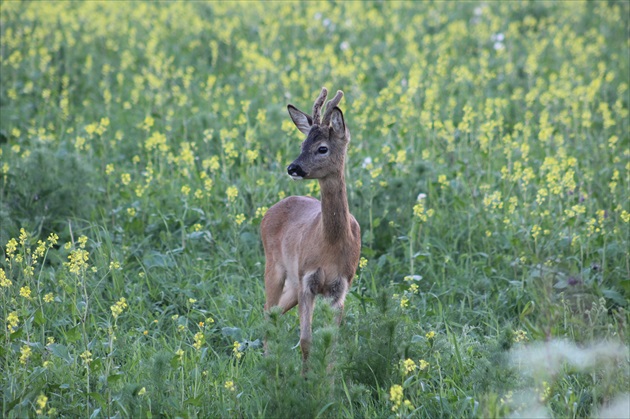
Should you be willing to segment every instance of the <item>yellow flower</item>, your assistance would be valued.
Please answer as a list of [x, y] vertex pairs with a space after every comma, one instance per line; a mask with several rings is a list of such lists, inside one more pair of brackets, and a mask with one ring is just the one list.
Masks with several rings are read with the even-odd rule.
[[238, 195], [238, 191], [237, 187], [233, 186], [231, 186], [227, 188], [226, 193], [229, 202], [234, 202], [234, 201]]
[[120, 300], [110, 307], [114, 319], [117, 319], [128, 306], [128, 305], [125, 298], [121, 296]]
[[36, 402], [36, 407], [37, 405], [36, 414], [38, 415], [42, 415], [43, 411], [46, 406], [48, 399], [44, 394], [41, 394], [37, 397]]
[[7, 329], [12, 333], [16, 330], [19, 323], [19, 319], [18, 315], [16, 311], [12, 311], [7, 317]]
[[32, 352], [31, 348], [27, 345], [23, 345], [20, 350], [21, 355], [19, 359], [20, 363], [25, 365], [28, 361], [30, 357]]
[[17, 241], [13, 238], [11, 238], [8, 242], [6, 246], [6, 252], [7, 256], [11, 259], [13, 256], [17, 248]]
[[47, 337], [47, 345], [50, 345], [55, 343], [55, 341], [54, 337], [49, 337], [51, 336]]
[[30, 299], [31, 297], [31, 291], [29, 286], [25, 286], [20, 288], [19, 295], [27, 299]]
[[515, 343], [516, 342], [526, 341], [528, 340], [527, 333], [526, 331], [520, 329], [516, 331], [515, 330], [513, 339]]
[[247, 150], [246, 153], [247, 162], [252, 163], [258, 158], [259, 153], [258, 150]]
[[147, 116], [142, 124], [142, 128], [146, 131], [148, 132], [153, 126], [154, 124], [154, 118], [149, 115], [150, 116]]
[[551, 394], [551, 389], [548, 383], [549, 382], [543, 381], [542, 384], [542, 388], [537, 388], [536, 391], [538, 393], [540, 400], [542, 403], [546, 402]]
[[235, 223], [239, 226], [244, 222], [246, 218], [244, 214], [243, 215], [242, 213], [235, 216]]
[[438, 182], [441, 186], [441, 188], [444, 188], [448, 186], [448, 183], [446, 175], [442, 175], [444, 174], [438, 176]]
[[426, 333], [425, 336], [428, 339], [433, 339], [435, 337], [435, 333], [434, 331], [430, 331]]
[[23, 228], [20, 229], [19, 241], [21, 245], [25, 245], [26, 241], [27, 240], [29, 236], [27, 232]]
[[392, 401], [393, 405], [391, 410], [393, 411], [397, 411], [402, 403], [403, 399], [403, 390], [402, 386], [398, 385], [393, 385], [390, 389], [390, 401]]
[[194, 342], [192, 346], [199, 351], [203, 345], [205, 341], [205, 337], [203, 333], [201, 332], [197, 332], [194, 336]]
[[147, 388], [143, 387], [138, 391], [137, 395], [140, 396], [145, 395], [146, 393], [146, 389]]
[[43, 298], [44, 302], [49, 303], [53, 302], [54, 301], [54, 297], [53, 293], [47, 293]]
[[191, 190], [191, 188], [187, 185], [183, 185], [181, 188], [181, 192], [184, 196], [188, 196], [190, 194]]
[[360, 269], [364, 269], [367, 265], [368, 264], [368, 260], [364, 257], [361, 257], [359, 263], [359, 267]]
[[71, 273], [78, 274], [83, 270], [87, 269], [88, 265], [87, 262], [89, 257], [89, 253], [85, 250], [79, 249], [74, 249], [68, 256], [69, 262], [65, 262], [64, 265], [68, 268]]
[[402, 296], [400, 302], [400, 307], [403, 308], [407, 308], [409, 304], [409, 300], [406, 296]]
[[266, 213], [268, 209], [268, 207], [264, 206], [262, 207], [258, 207], [256, 210], [255, 217], [258, 218], [263, 218]]
[[86, 350], [80, 355], [80, 359], [81, 357], [83, 363], [87, 366], [88, 365], [93, 361], [92, 357], [92, 353], [88, 350]]
[[532, 227], [532, 233], [531, 233], [533, 238], [535, 239], [539, 236], [541, 231], [542, 231], [541, 227], [537, 224]]
[[38, 240], [36, 249], [35, 250], [33, 254], [35, 258], [38, 258], [43, 256], [46, 250], [46, 245], [44, 241]]
[[409, 373], [414, 371], [417, 367], [415, 362], [411, 359], [407, 359], [403, 361], [403, 366], [405, 370], [405, 373]]
[[233, 353], [238, 361], [239, 360], [240, 360], [243, 354], [240, 351], [240, 345], [238, 341], [235, 341], [233, 344]]
[[130, 183], [131, 179], [131, 175], [128, 173], [123, 173], [121, 176], [121, 183], [122, 181], [123, 185], [127, 185]]
[[5, 269], [0, 268], [0, 287], [9, 287], [12, 285], [12, 281], [8, 279], [4, 270]]
[[422, 359], [420, 360], [419, 361], [418, 366], [419, 370], [424, 370], [429, 367], [429, 363], [426, 361]]
[[231, 380], [229, 380], [225, 382], [224, 387], [227, 390], [233, 392], [236, 390], [234, 382]]

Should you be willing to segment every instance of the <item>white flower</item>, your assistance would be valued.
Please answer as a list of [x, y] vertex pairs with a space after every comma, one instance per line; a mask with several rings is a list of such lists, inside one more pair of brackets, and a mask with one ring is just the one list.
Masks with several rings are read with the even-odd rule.
[[420, 201], [426, 199], [427, 195], [424, 193], [419, 193], [417, 197], [417, 201]]
[[367, 157], [363, 160], [362, 167], [364, 169], [370, 165], [372, 165], [372, 159], [371, 157]]

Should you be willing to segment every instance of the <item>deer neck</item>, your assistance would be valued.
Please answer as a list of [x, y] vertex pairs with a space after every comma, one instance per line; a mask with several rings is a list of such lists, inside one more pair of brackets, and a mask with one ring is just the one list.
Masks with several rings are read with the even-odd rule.
[[351, 234], [350, 219], [345, 181], [342, 168], [341, 173], [335, 176], [330, 176], [319, 180], [321, 195], [322, 227], [325, 240], [330, 244], [334, 244], [347, 238]]

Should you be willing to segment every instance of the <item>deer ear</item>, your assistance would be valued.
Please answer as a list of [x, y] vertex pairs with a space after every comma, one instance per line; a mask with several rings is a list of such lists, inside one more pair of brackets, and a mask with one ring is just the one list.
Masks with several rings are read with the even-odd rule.
[[338, 107], [334, 107], [332, 111], [331, 116], [331, 126], [335, 134], [339, 137], [345, 137], [345, 123], [342, 111]]
[[308, 115], [294, 107], [294, 106], [289, 104], [287, 107], [290, 116], [292, 120], [296, 126], [303, 134], [308, 135], [310, 131], [312, 124], [312, 118]]

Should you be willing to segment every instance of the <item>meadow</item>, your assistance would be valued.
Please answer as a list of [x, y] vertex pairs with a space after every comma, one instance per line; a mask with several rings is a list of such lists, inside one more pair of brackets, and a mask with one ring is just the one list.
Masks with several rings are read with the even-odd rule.
[[[627, 417], [630, 404], [630, 358], [628, 350], [630, 267], [629, 3], [625, 2], [214, 2], [1, 2], [0, 7], [0, 381], [1, 417]], [[327, 301], [317, 300], [309, 372], [302, 378], [297, 311], [264, 315], [264, 257], [258, 228], [266, 210], [286, 195], [319, 195], [317, 181], [291, 181], [285, 167], [298, 155], [303, 138], [286, 113], [288, 102], [308, 112], [321, 87], [346, 92], [340, 105], [352, 136], [345, 170], [350, 208], [362, 227], [362, 256], [339, 329]], [[270, 354], [263, 357], [262, 340], [268, 337]]]

